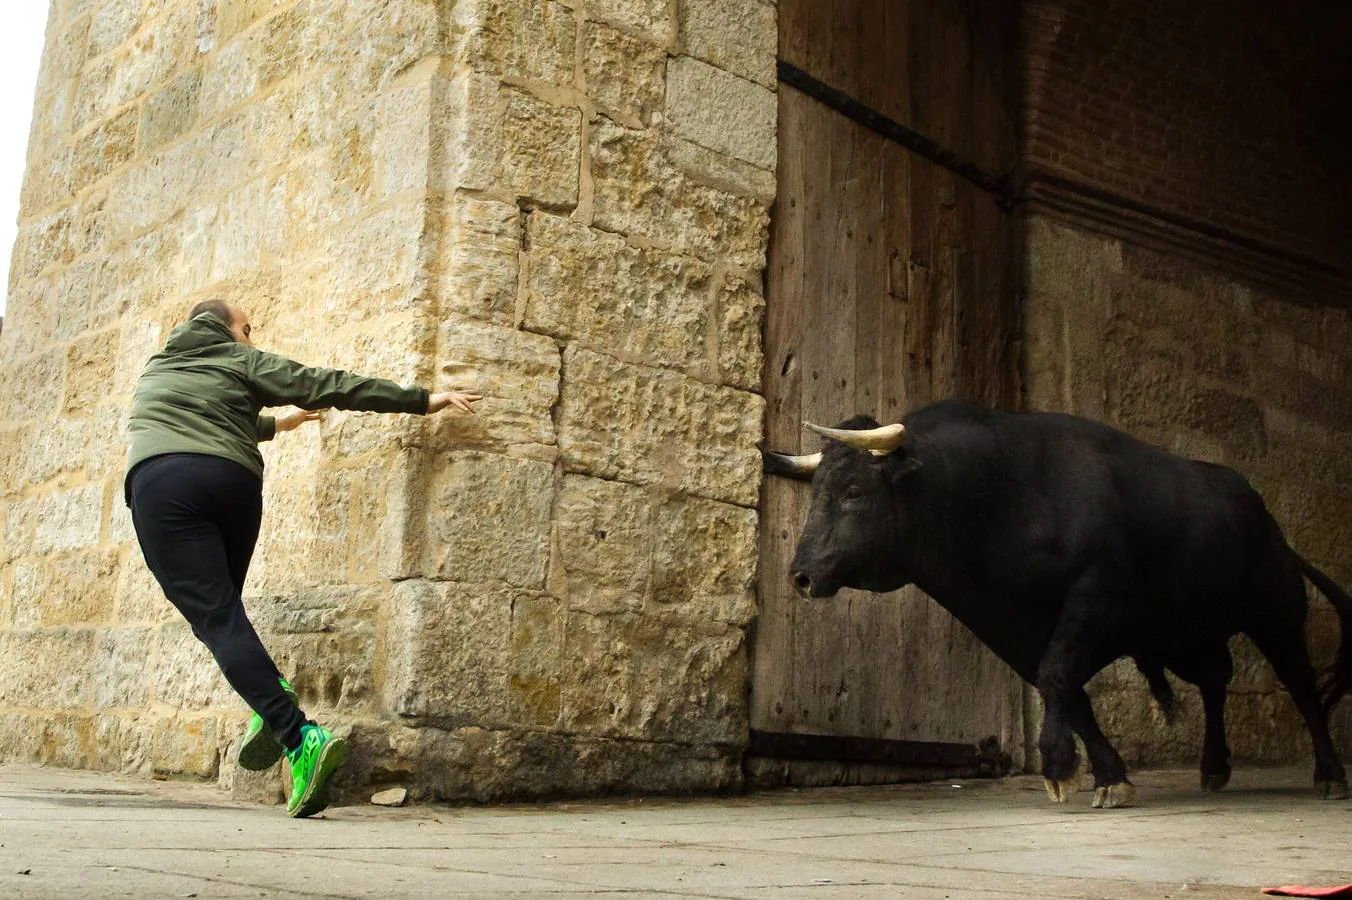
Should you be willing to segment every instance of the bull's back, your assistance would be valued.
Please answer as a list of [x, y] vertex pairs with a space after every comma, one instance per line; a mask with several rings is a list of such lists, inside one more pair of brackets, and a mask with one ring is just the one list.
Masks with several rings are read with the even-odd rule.
[[987, 580], [1024, 594], [1029, 611], [1060, 600], [1076, 581], [1093, 572], [1118, 605], [1125, 629], [1138, 636], [1172, 634], [1172, 640], [1185, 641], [1227, 635], [1243, 629], [1267, 596], [1279, 588], [1286, 559], [1284, 540], [1259, 495], [1242, 476], [1227, 467], [1181, 458], [1098, 422], [1058, 413], [1005, 413], [957, 404], [937, 404], [907, 419], [908, 429], [928, 429], [939, 441], [946, 434], [956, 454], [984, 470], [975, 474], [989, 494], [990, 517], [981, 537]]

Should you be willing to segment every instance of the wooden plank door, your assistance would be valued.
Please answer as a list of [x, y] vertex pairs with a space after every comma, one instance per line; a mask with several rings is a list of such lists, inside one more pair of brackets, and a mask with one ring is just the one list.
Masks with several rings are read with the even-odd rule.
[[[767, 444], [791, 452], [814, 452], [821, 444], [801, 427], [804, 420], [831, 425], [862, 411], [888, 423], [932, 400], [955, 395], [1010, 407], [1017, 399], [1015, 335], [1017, 304], [1015, 221], [992, 193], [795, 88], [781, 83], [779, 98], [779, 196], [774, 217], [767, 291], [766, 354]], [[912, 588], [884, 596], [847, 590], [831, 601], [801, 601], [788, 582], [789, 563], [808, 510], [809, 488], [784, 479], [768, 479], [762, 497], [760, 615], [753, 649], [752, 732], [971, 743], [993, 734], [1008, 748], [1022, 741], [1021, 690], [1017, 677], [934, 602]], [[781, 60], [992, 173], [1009, 171], [1015, 161], [1013, 3], [951, 0], [780, 0]]]

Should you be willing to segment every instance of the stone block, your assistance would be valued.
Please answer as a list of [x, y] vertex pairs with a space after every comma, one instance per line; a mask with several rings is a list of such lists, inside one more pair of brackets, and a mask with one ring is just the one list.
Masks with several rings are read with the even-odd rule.
[[140, 136], [140, 152], [152, 152], [190, 130], [196, 121], [200, 103], [202, 72], [197, 68], [180, 75], [149, 98], [141, 107]]
[[5, 419], [13, 418], [8, 414], [9, 396], [4, 384], [6, 372], [15, 373], [17, 360], [32, 354], [51, 340], [52, 321], [48, 313], [54, 306], [53, 293], [55, 289], [52, 279], [42, 278], [26, 282], [9, 294], [4, 327], [0, 332], [0, 392], [0, 410], [5, 410]]
[[1123, 246], [1120, 240], [1106, 238], [1055, 222], [1043, 216], [1031, 216], [1028, 221], [1026, 232], [1026, 280], [1037, 292], [1045, 291], [1072, 302], [1093, 321], [1103, 322], [1111, 275], [1123, 271]]
[[678, 497], [669, 499], [657, 507], [652, 570], [652, 594], [655, 604], [676, 609], [692, 621], [716, 621], [738, 626], [748, 626], [756, 615], [755, 580], [759, 553], [756, 511], [713, 501]]
[[503, 187], [525, 202], [555, 209], [573, 208], [577, 205], [580, 180], [581, 146], [581, 113], [577, 109], [556, 107], [521, 91], [507, 89], [506, 106], [502, 121], [501, 144], [494, 149], [478, 148], [481, 152], [495, 152], [501, 160], [500, 177]]
[[134, 709], [143, 708], [149, 701], [151, 676], [148, 667], [156, 641], [154, 630], [146, 628], [102, 630], [98, 636], [94, 666], [92, 704], [101, 709], [123, 708]]
[[566, 599], [570, 607], [598, 615], [641, 609], [649, 593], [654, 543], [653, 525], [654, 503], [646, 489], [620, 482], [570, 475], [565, 477], [555, 505], [549, 593]]
[[149, 21], [133, 35], [126, 49], [114, 55], [118, 62], [118, 76], [115, 84], [114, 105], [119, 106], [140, 98], [155, 86], [163, 84], [175, 74], [187, 69], [193, 57], [193, 39], [196, 26], [194, 3], [182, 3], [174, 6], [161, 16]]
[[275, 662], [292, 683], [305, 709], [348, 710], [367, 707], [372, 698], [375, 680], [377, 610], [386, 600], [386, 585], [356, 586], [343, 585], [307, 588], [283, 595], [251, 596], [245, 599], [247, 608]]
[[464, 64], [474, 70], [504, 78], [523, 79], [561, 85], [573, 81], [575, 64], [577, 16], [572, 9], [551, 0], [523, 4], [512, 0], [469, 0], [454, 5], [450, 11], [452, 52]]
[[667, 134], [662, 141], [663, 150], [672, 167], [698, 184], [713, 188], [723, 192], [748, 198], [768, 207], [776, 197], [778, 185], [775, 173], [699, 145], [693, 142]]
[[467, 316], [509, 326], [515, 323], [521, 253], [524, 237], [524, 220], [521, 211], [513, 204], [458, 197], [450, 203], [450, 211], [444, 227], [443, 254], [441, 263], [442, 279], [440, 293], [443, 308]]
[[184, 710], [234, 709], [243, 702], [232, 690], [208, 649], [194, 635], [186, 622], [181, 619], [156, 628], [158, 650], [150, 677], [155, 702]]
[[418, 202], [385, 207], [364, 218], [338, 226], [327, 232], [315, 249], [315, 265], [323, 267], [327, 283], [336, 287], [325, 296], [320, 314], [327, 327], [336, 328], [356, 322], [370, 321], [394, 314], [423, 311], [429, 301], [427, 261], [428, 247], [415, 237], [423, 234], [427, 217], [426, 203]]
[[[4, 632], [13, 628], [14, 617], [13, 598], [13, 578], [18, 566], [11, 566], [6, 570], [0, 568], [0, 632]], [[4, 553], [0, 549], [0, 559], [4, 559]]]
[[32, 714], [22, 713], [0, 717], [0, 760], [33, 763], [69, 768], [83, 768], [88, 766], [91, 758], [92, 720], [86, 716], [41, 712]]
[[442, 50], [440, 30], [443, 5], [435, 0], [349, 0], [343, 3], [322, 3], [309, 6], [299, 40], [301, 64], [305, 70], [331, 66], [339, 76], [334, 85], [338, 97], [362, 97], [386, 86], [419, 61]]
[[[67, 415], [84, 416], [105, 396], [116, 371], [119, 334], [118, 329], [105, 330], [81, 339], [72, 344], [66, 356], [66, 365], [63, 410]], [[53, 389], [48, 385], [45, 390]]]
[[776, 7], [758, 0], [689, 0], [681, 6], [679, 30], [681, 48], [691, 56], [756, 83], [772, 91], [777, 88], [776, 61], [778, 41]]
[[386, 709], [398, 715], [483, 725], [502, 724], [510, 720], [513, 704], [509, 685], [515, 661], [512, 651], [514, 609], [523, 598], [539, 594], [505, 586], [453, 584], [408, 580], [395, 585], [387, 637]]
[[218, 43], [225, 44], [260, 20], [287, 4], [285, 0], [219, 0], [217, 5], [215, 37]]
[[601, 110], [631, 127], [652, 126], [654, 114], [662, 111], [665, 98], [665, 81], [667, 57], [665, 47], [626, 34], [608, 26], [590, 22], [585, 26], [583, 70], [588, 95]]
[[139, 549], [132, 549], [127, 555], [116, 590], [115, 610], [117, 623], [121, 626], [138, 625], [156, 626], [174, 621], [179, 617], [145, 564]]
[[568, 617], [564, 651], [567, 667], [564, 677], [561, 727], [573, 733], [643, 740], [677, 740], [687, 743], [739, 744], [745, 742], [747, 660], [742, 629], [670, 618], [629, 614], [601, 617], [575, 612]]
[[676, 26], [671, 5], [664, 0], [596, 0], [587, 4], [587, 14], [590, 19], [607, 23], [656, 43], [670, 46], [676, 39]]
[[490, 76], [472, 72], [455, 78], [448, 83], [444, 103], [448, 124], [448, 144], [445, 183], [440, 186], [444, 194], [453, 194], [458, 190], [487, 191], [495, 188], [500, 166], [501, 147], [503, 143], [501, 89], [500, 83]]
[[7, 672], [0, 682], [0, 699], [9, 706], [42, 709], [72, 708], [86, 706], [91, 702], [93, 665], [95, 654], [95, 632], [91, 629], [54, 629], [11, 633], [4, 639], [8, 646], [8, 654], [0, 654], [6, 661]]
[[[431, 423], [436, 448], [473, 446], [498, 449], [517, 447], [523, 450], [552, 448], [556, 442], [551, 412], [559, 397], [561, 354], [555, 342], [545, 337], [490, 324], [470, 321], [448, 321], [442, 325], [438, 347], [435, 389], [465, 391], [479, 394], [484, 398], [475, 405], [476, 416], [466, 416], [453, 410], [436, 416]], [[534, 454], [552, 459], [552, 451]]]
[[150, 755], [152, 739], [152, 723], [139, 718], [121, 715], [99, 715], [94, 718], [92, 733], [91, 765], [99, 770], [127, 774], [150, 775]]
[[293, 7], [271, 17], [254, 29], [222, 47], [204, 73], [202, 91], [202, 116], [208, 120], [232, 109], [249, 98], [291, 75], [300, 67], [302, 58], [302, 35], [309, 17], [303, 8]]
[[408, 193], [425, 194], [429, 187], [431, 166], [433, 159], [433, 100], [439, 93], [442, 83], [439, 77], [400, 83], [375, 99], [373, 113], [379, 125], [373, 136], [371, 153], [374, 161], [376, 194], [381, 200]]
[[761, 391], [763, 358], [762, 335], [765, 313], [765, 302], [758, 285], [743, 275], [728, 272], [723, 278], [718, 299], [718, 346], [720, 377], [724, 383], [744, 390]]
[[[28, 450], [32, 442], [32, 435], [39, 430], [35, 425], [15, 425], [13, 426], [0, 426], [0, 472], [4, 476], [0, 483], [0, 496], [17, 495], [27, 486], [23, 471], [27, 466]], [[3, 388], [3, 369], [0, 369], [0, 389]], [[3, 546], [3, 529], [0, 529], [0, 546]]]
[[150, 757], [151, 769], [154, 774], [167, 776], [184, 775], [207, 779], [216, 777], [219, 771], [220, 745], [221, 738], [216, 717], [189, 717], [172, 716], [158, 719], [153, 726]]
[[130, 395], [150, 358], [162, 349], [165, 339], [162, 323], [149, 319], [133, 318], [124, 322], [121, 333], [112, 390], [117, 395]]
[[457, 189], [486, 190], [508, 194], [527, 205], [569, 210], [577, 205], [581, 171], [581, 111], [576, 108], [556, 106], [520, 89], [503, 86], [485, 76], [471, 73], [449, 83], [447, 96], [450, 142], [449, 159], [443, 187], [449, 192]]
[[258, 89], [258, 75], [252, 53], [254, 49], [252, 42], [242, 41], [222, 48], [209, 59], [203, 72], [198, 90], [199, 113], [203, 120], [209, 121], [225, 114], [254, 94]]
[[39, 522], [39, 498], [30, 498], [11, 502], [5, 511], [5, 531], [3, 547], [8, 558], [14, 559], [30, 555], [33, 551], [34, 538]]
[[561, 602], [549, 595], [519, 594], [513, 602], [510, 627], [506, 693], [506, 716], [511, 723], [540, 728], [556, 728], [561, 714], [563, 673], [565, 668], [564, 645], [566, 610]]
[[117, 553], [111, 551], [89, 550], [36, 562], [15, 564], [14, 572], [15, 625], [24, 629], [84, 625], [99, 626], [112, 622], [116, 589], [119, 579], [120, 560]]
[[760, 477], [760, 457], [755, 445], [759, 438], [764, 402], [760, 396], [707, 384], [668, 371], [630, 365], [585, 349], [569, 348], [564, 357], [565, 376], [559, 416], [559, 442], [566, 469], [599, 477], [618, 479], [750, 506], [757, 502]]
[[695, 182], [674, 166], [662, 150], [661, 138], [656, 132], [629, 130], [602, 119], [589, 127], [591, 164], [594, 193], [594, 226], [603, 230], [641, 237], [658, 246], [708, 261], [724, 259], [741, 268], [756, 271], [764, 269], [769, 223], [767, 202]]
[[[261, 563], [255, 570], [251, 584], [258, 590], [278, 591], [335, 580], [343, 581], [350, 549], [348, 544], [349, 510], [352, 476], [343, 470], [301, 462], [279, 463], [275, 453], [269, 463], [274, 472], [265, 489], [265, 508], [271, 510], [269, 527], [263, 532], [257, 554]], [[305, 474], [298, 478], [287, 477], [292, 472]]]
[[128, 2], [101, 3], [93, 15], [89, 29], [88, 53], [91, 58], [101, 55], [128, 41], [140, 22], [140, 4]]
[[735, 790], [741, 786], [740, 750], [725, 747], [591, 738], [521, 729], [488, 730], [470, 727], [448, 730], [428, 727], [354, 731], [352, 739], [359, 747], [358, 760], [366, 760], [367, 781], [384, 784], [393, 772], [408, 783], [412, 796], [424, 799], [441, 798], [489, 802], [565, 795], [593, 796], [624, 791], [639, 783], [648, 791], [664, 793]]
[[[56, 341], [70, 341], [91, 326], [90, 313], [95, 291], [95, 284], [103, 268], [99, 259], [86, 258], [62, 269], [57, 278], [54, 305], [51, 311], [51, 337]], [[99, 323], [96, 327], [102, 328], [106, 323]]]
[[529, 219], [530, 254], [528, 264], [525, 326], [529, 329], [600, 350], [627, 361], [697, 372], [707, 371], [710, 322], [710, 268], [704, 261], [629, 248], [622, 238], [550, 215], [536, 214]]
[[20, 449], [23, 455], [23, 464], [15, 472], [25, 485], [41, 485], [58, 476], [75, 472], [83, 467], [87, 459], [91, 437], [88, 419], [61, 419], [44, 423], [28, 432]]
[[773, 90], [690, 57], [677, 57], [668, 62], [667, 75], [666, 117], [675, 134], [701, 145], [768, 170], [775, 169], [777, 156], [777, 98]]
[[[39, 74], [39, 83], [47, 84], [78, 76], [89, 54], [88, 48], [93, 17], [68, 15], [57, 33], [49, 35], [48, 45], [44, 53]], [[56, 31], [49, 22], [49, 32]]]
[[239, 728], [240, 736], [227, 749], [221, 762], [220, 777], [220, 787], [229, 794], [232, 801], [268, 805], [278, 805], [286, 802], [289, 773], [282, 772], [286, 764], [283, 759], [264, 772], [250, 771], [237, 766], [238, 749], [244, 730]]
[[32, 552], [41, 556], [93, 547], [99, 543], [104, 509], [104, 485], [94, 484], [46, 495], [38, 504], [36, 512], [38, 523], [33, 535]]
[[268, 182], [264, 179], [255, 179], [228, 195], [220, 206], [214, 252], [212, 259], [210, 281], [221, 281], [258, 269], [262, 259], [264, 232], [258, 224], [265, 220], [268, 197]]
[[137, 148], [137, 132], [140, 115], [138, 108], [130, 108], [78, 139], [73, 148], [71, 185], [72, 191], [77, 193], [97, 182], [133, 158]]
[[[399, 315], [392, 314], [348, 328], [341, 332], [338, 340], [317, 364], [365, 375], [394, 381], [402, 385], [417, 385], [422, 379], [422, 368], [431, 352], [435, 333], [431, 322], [412, 312]], [[386, 417], [386, 421], [409, 421], [405, 416]], [[302, 322], [298, 331], [305, 334]]]
[[136, 536], [129, 507], [125, 504], [125, 493], [121, 484], [115, 482], [109, 486], [112, 497], [108, 517], [107, 540], [109, 545], [130, 544], [136, 540]]
[[87, 63], [83, 66], [76, 84], [74, 97], [72, 103], [70, 128], [78, 134], [91, 124], [101, 120], [116, 106], [119, 72], [124, 60], [120, 55], [109, 55]]
[[477, 452], [456, 452], [439, 457], [432, 466], [427, 525], [422, 538], [424, 571], [431, 576], [469, 583], [505, 582], [515, 587], [543, 589], [547, 562], [550, 514], [554, 490], [554, 469], [550, 463]]
[[[62, 265], [72, 261], [74, 257], [73, 241], [74, 225], [77, 209], [72, 206], [39, 216], [32, 220], [20, 223], [20, 234], [15, 255], [20, 261], [19, 271], [24, 278], [32, 278], [54, 265]], [[17, 251], [18, 246], [22, 248], [22, 253]]]

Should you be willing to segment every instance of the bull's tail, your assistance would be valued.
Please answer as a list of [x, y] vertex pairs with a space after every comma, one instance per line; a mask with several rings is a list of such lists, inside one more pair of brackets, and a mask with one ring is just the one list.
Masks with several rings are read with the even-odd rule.
[[1323, 704], [1326, 712], [1330, 712], [1352, 686], [1352, 598], [1329, 577], [1310, 563], [1297, 555], [1298, 562], [1303, 573], [1310, 581], [1334, 606], [1341, 624], [1341, 642], [1333, 667], [1331, 677], [1324, 688]]

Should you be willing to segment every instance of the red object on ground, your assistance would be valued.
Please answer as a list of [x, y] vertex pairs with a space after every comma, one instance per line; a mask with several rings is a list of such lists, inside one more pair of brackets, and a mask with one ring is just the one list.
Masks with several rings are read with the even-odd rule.
[[1270, 895], [1311, 898], [1342, 897], [1352, 897], [1352, 883], [1337, 887], [1311, 887], [1292, 885], [1262, 889], [1262, 893]]

